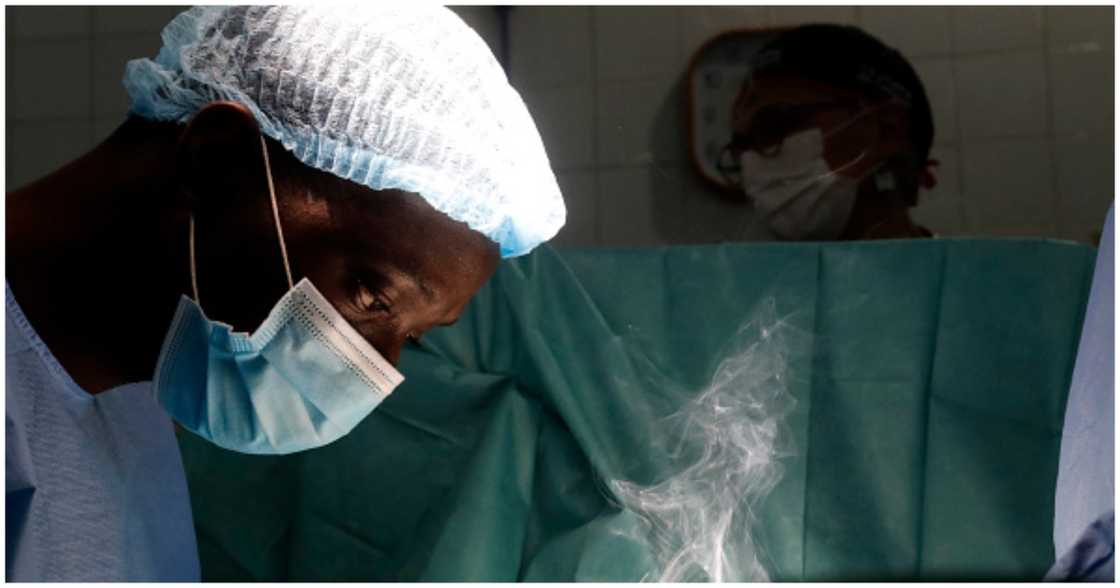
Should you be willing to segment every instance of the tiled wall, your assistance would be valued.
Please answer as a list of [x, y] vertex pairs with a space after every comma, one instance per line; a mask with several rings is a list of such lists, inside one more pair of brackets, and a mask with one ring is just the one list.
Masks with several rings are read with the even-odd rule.
[[120, 82], [125, 61], [138, 56], [153, 56], [160, 46], [159, 31], [166, 22], [184, 7], [76, 7], [57, 6], [53, 7], [6, 7], [7, 129], [6, 187], [10, 190], [37, 178], [90, 149], [121, 122], [127, 109], [126, 97]]
[[938, 188], [923, 195], [916, 219], [943, 235], [1035, 235], [1090, 241], [1113, 196], [1113, 19], [1111, 7], [750, 7], [517, 7], [512, 14], [513, 83], [522, 92], [540, 126], [569, 205], [570, 220], [559, 238], [560, 243], [583, 246], [631, 245], [718, 241], [742, 236], [749, 220], [744, 205], [722, 199], [700, 182], [688, 163], [682, 114], [684, 67], [703, 41], [725, 29], [793, 25], [808, 22], [834, 22], [859, 25], [899, 49], [913, 62], [931, 98], [937, 132], [932, 157], [940, 160]]
[[[568, 204], [570, 220], [557, 239], [561, 245], [603, 246], [709, 242], [739, 238], [748, 222], [743, 204], [723, 199], [701, 183], [687, 163], [682, 109], [684, 69], [692, 54], [705, 39], [727, 28], [786, 26], [810, 21], [857, 24], [903, 51], [921, 74], [933, 105], [936, 133], [933, 157], [941, 161], [938, 188], [924, 195], [915, 216], [940, 234], [1035, 235], [1090, 241], [1113, 196], [1113, 19], [1111, 7], [517, 7], [510, 12], [511, 76], [538, 122]], [[153, 55], [159, 46], [158, 31], [178, 7], [7, 7], [8, 189], [20, 186], [90, 148], [121, 121], [127, 104], [119, 79], [128, 58]], [[455, 8], [496, 49], [498, 21], [489, 7]]]

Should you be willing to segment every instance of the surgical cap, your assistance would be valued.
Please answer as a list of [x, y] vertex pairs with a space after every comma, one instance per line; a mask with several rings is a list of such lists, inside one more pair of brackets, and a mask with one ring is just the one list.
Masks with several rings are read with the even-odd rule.
[[452, 12], [440, 6], [368, 5], [195, 7], [175, 17], [162, 31], [163, 45], [155, 59], [135, 59], [127, 64], [123, 83], [131, 98], [131, 114], [151, 120], [185, 123], [208, 102], [228, 99], [245, 105], [255, 117], [263, 133], [281, 143], [303, 163], [375, 190], [396, 189], [420, 194], [431, 206], [499, 243], [502, 257], [520, 256], [555, 235], [565, 221], [566, 209], [540, 137], [520, 95], [512, 88], [486, 44]]

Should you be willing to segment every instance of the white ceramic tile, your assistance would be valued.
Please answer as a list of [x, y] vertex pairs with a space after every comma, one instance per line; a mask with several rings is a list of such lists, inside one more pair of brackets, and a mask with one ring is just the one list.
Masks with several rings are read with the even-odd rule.
[[500, 20], [494, 6], [449, 6], [448, 8], [454, 12], [486, 42], [491, 51], [500, 62]]
[[151, 33], [157, 36], [167, 23], [178, 14], [188, 9], [190, 6], [102, 6], [94, 7], [93, 24], [95, 34], [114, 33]]
[[680, 23], [679, 10], [675, 7], [620, 6], [616, 7], [596, 7], [594, 11], [596, 74], [601, 81], [637, 80], [681, 74], [684, 62], [680, 45]]
[[1048, 6], [1045, 11], [1048, 40], [1051, 45], [1076, 45], [1088, 43], [1095, 43], [1102, 47], [1114, 47], [1114, 8], [1110, 6]]
[[957, 59], [956, 78], [957, 103], [960, 125], [960, 136], [964, 139], [1038, 135], [1046, 132], [1047, 108], [1045, 62], [1042, 50], [988, 54]]
[[557, 179], [564, 199], [567, 215], [565, 224], [551, 243], [559, 247], [593, 247], [597, 245], [595, 233], [596, 227], [597, 191], [595, 171], [573, 171], [557, 173]]
[[126, 63], [133, 59], [154, 58], [162, 44], [158, 36], [147, 34], [136, 35], [132, 34], [94, 38], [93, 46], [93, 87], [94, 115], [100, 117], [117, 116], [123, 118], [128, 109], [128, 97], [121, 81], [123, 77]]
[[511, 77], [518, 88], [566, 84], [589, 83], [592, 78], [591, 33], [591, 13], [588, 7], [565, 7], [519, 6], [510, 13]]
[[950, 54], [952, 45], [952, 30], [948, 7], [940, 6], [864, 6], [859, 9], [862, 28], [888, 45], [900, 51], [908, 58]]
[[784, 27], [818, 23], [855, 24], [856, 20], [856, 8], [849, 6], [780, 6], [771, 8], [773, 25]]
[[1055, 143], [1055, 153], [1059, 182], [1058, 212], [1061, 236], [1089, 243], [1093, 233], [1101, 229], [1109, 206], [1115, 196], [1115, 177], [1114, 146], [1111, 133], [1101, 136], [1092, 136], [1060, 138]]
[[687, 149], [684, 140], [682, 115], [683, 106], [679, 82], [667, 78], [645, 82], [625, 82], [599, 85], [598, 94], [596, 132], [599, 165], [632, 165], [659, 162], [677, 162], [685, 160]]
[[682, 50], [686, 65], [705, 42], [724, 32], [734, 30], [768, 28], [770, 24], [769, 8], [762, 6], [687, 6], [680, 9], [682, 33]]
[[930, 103], [934, 125], [934, 141], [939, 142], [950, 142], [956, 139], [956, 87], [952, 60], [947, 58], [931, 58], [912, 61], [912, 65], [920, 78]]
[[14, 119], [51, 118], [89, 116], [91, 108], [90, 40], [66, 40], [60, 41], [28, 43], [14, 48], [11, 73], [7, 83], [13, 84], [13, 102], [9, 104], [8, 117]]
[[968, 224], [971, 232], [984, 235], [1052, 235], [1057, 228], [1054, 220], [1055, 200], [1049, 144], [1045, 138], [966, 143], [961, 147], [962, 176], [962, 192]]
[[641, 166], [603, 170], [599, 172], [597, 225], [599, 245], [607, 247], [644, 246], [655, 246], [682, 242], [682, 182], [679, 170], [660, 166]]
[[545, 144], [547, 153], [554, 169], [565, 169], [577, 166], [588, 166], [594, 164], [593, 101], [592, 88], [588, 85], [530, 89], [522, 94]]
[[17, 40], [42, 40], [66, 37], [89, 37], [91, 29], [91, 11], [90, 7], [70, 6], [21, 6], [8, 8], [5, 17], [13, 19], [14, 30]]
[[8, 124], [6, 130], [7, 150], [6, 191], [21, 187], [50, 173], [88, 151], [92, 145], [90, 122], [82, 120], [68, 121], [36, 122], [13, 122]]
[[1041, 46], [1043, 38], [1043, 29], [1042, 6], [961, 6], [953, 8], [954, 44], [957, 54], [1005, 49], [1033, 47]]
[[965, 227], [963, 209], [963, 204], [960, 198], [936, 198], [923, 200], [911, 211], [911, 217], [915, 223], [928, 230], [938, 237], [947, 237], [965, 235], [969, 234]]
[[1053, 113], [1054, 129], [1055, 133], [1102, 132], [1112, 132], [1114, 116], [1114, 66], [1113, 47], [1108, 48], [1061, 50], [1051, 52], [1049, 56], [1049, 71]]
[[966, 233], [963, 201], [961, 195], [958, 161], [960, 152], [953, 146], [935, 145], [930, 154], [930, 159], [936, 159], [940, 164], [932, 171], [937, 179], [937, 185], [931, 190], [922, 189], [919, 194], [918, 204], [911, 212], [912, 218], [919, 224], [939, 235], [952, 236]]

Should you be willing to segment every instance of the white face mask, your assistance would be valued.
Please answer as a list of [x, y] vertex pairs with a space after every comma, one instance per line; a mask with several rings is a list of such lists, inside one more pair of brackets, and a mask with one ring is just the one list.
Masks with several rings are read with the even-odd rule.
[[[838, 172], [862, 160], [866, 151], [837, 170], [832, 170], [823, 157], [825, 135], [816, 127], [787, 136], [782, 142], [776, 155], [771, 157], [761, 155], [754, 151], [744, 152], [740, 157], [743, 190], [754, 205], [756, 211], [779, 237], [790, 240], [833, 240], [840, 237], [850, 217], [861, 180], [847, 177]], [[839, 132], [863, 116], [865, 111], [839, 127], [830, 131], [829, 135]]]
[[751, 150], [741, 155], [742, 184], [748, 198], [752, 200], [756, 211], [778, 236], [791, 240], [830, 240], [838, 238], [846, 225], [855, 201], [858, 183], [833, 172], [823, 158], [823, 138], [818, 128], [788, 136], [782, 143], [779, 154], [773, 157], [762, 156]]

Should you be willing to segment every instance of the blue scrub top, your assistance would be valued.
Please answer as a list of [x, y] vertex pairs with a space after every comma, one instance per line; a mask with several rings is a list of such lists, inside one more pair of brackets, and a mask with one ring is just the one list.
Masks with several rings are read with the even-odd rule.
[[92, 396], [74, 382], [42, 342], [18, 306], [10, 288], [6, 288], [6, 556], [6, 581], [199, 581], [200, 571], [186, 478], [172, 422], [154, 400], [149, 382], [123, 385]]
[[1111, 581], [1113, 572], [1115, 488], [1114, 483], [1114, 291], [1114, 211], [1110, 208], [1103, 230], [1065, 413], [1055, 497], [1054, 542], [1057, 561], [1046, 578], [1061, 581], [1080, 580]]

